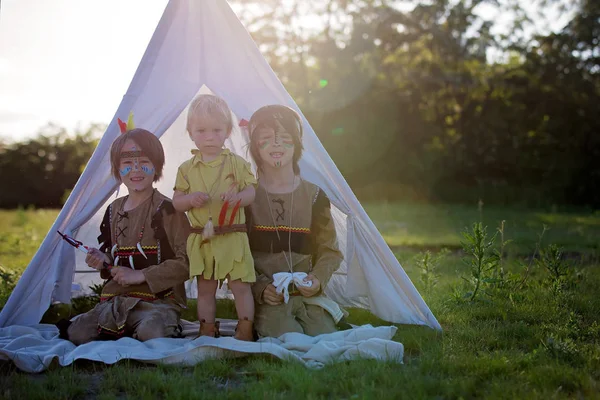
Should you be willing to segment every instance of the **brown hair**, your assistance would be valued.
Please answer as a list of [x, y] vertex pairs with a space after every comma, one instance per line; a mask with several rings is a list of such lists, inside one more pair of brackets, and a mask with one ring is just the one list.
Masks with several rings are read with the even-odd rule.
[[233, 127], [233, 122], [232, 113], [227, 103], [220, 97], [210, 94], [202, 94], [195, 97], [189, 105], [187, 117], [186, 129], [190, 134], [190, 122], [193, 116], [203, 117], [207, 116], [218, 119], [227, 125], [227, 135], [231, 134]]
[[248, 124], [248, 131], [250, 139], [250, 145], [249, 147], [250, 153], [256, 164], [259, 171], [262, 165], [262, 160], [259, 152], [258, 135], [253, 134], [260, 128], [266, 127], [278, 132], [280, 123], [287, 133], [291, 135], [294, 146], [294, 152], [292, 160], [294, 173], [299, 174], [300, 171], [298, 163], [302, 155], [303, 147], [302, 141], [303, 131], [301, 118], [295, 110], [283, 105], [269, 105], [261, 108], [252, 115]]
[[121, 159], [121, 150], [127, 140], [132, 140], [140, 147], [143, 154], [150, 159], [155, 169], [155, 173], [154, 182], [158, 181], [162, 176], [162, 172], [165, 160], [163, 147], [158, 138], [150, 132], [144, 129], [136, 128], [120, 135], [112, 144], [110, 153], [111, 167], [111, 172], [118, 182], [122, 180], [119, 172], [119, 168]]

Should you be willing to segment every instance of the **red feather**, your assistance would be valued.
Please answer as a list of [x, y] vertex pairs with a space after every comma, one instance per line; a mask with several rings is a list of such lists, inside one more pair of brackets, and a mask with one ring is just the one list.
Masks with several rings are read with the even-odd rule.
[[120, 130], [120, 131], [122, 134], [126, 132], [127, 130], [127, 124], [118, 118], [117, 120]]
[[223, 226], [223, 225], [225, 221], [227, 211], [229, 206], [229, 202], [227, 201], [225, 201], [221, 209], [219, 216], [218, 222], [218, 226]]
[[241, 200], [238, 200], [233, 209], [229, 220], [229, 225], [230, 227], [233, 223], [236, 215], [239, 209], [241, 204]]

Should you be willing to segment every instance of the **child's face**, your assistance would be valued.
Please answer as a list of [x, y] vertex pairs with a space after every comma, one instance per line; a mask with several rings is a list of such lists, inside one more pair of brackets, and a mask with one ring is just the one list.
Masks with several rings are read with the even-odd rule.
[[292, 163], [295, 147], [292, 136], [288, 133], [282, 127], [276, 131], [272, 128], [266, 127], [257, 128], [258, 146], [259, 152], [262, 162], [267, 165], [275, 168], [279, 168], [287, 166]]
[[201, 117], [197, 116], [193, 116], [190, 121], [189, 128], [189, 134], [196, 146], [203, 155], [213, 157], [219, 155], [223, 149], [224, 143], [230, 133], [227, 129], [227, 124], [221, 120], [206, 116]]
[[142, 156], [140, 147], [133, 140], [127, 140], [121, 150], [121, 154], [119, 167], [119, 171], [122, 183], [127, 187], [129, 191], [142, 191], [146, 190], [152, 186], [155, 176], [155, 167], [148, 157]]

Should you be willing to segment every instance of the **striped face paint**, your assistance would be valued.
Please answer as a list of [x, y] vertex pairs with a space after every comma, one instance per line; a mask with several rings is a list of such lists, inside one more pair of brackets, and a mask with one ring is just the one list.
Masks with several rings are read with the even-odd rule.
[[125, 166], [124, 168], [120, 169], [119, 168], [119, 172], [121, 176], [121, 177], [125, 177], [127, 175], [132, 171], [132, 167], [130, 166]]
[[148, 165], [142, 165], [141, 170], [147, 175], [154, 175], [155, 171], [156, 170], [152, 167]]
[[295, 145], [290, 134], [282, 130], [275, 131], [272, 127], [264, 127], [259, 129], [256, 133], [258, 136], [258, 148], [261, 160], [267, 165], [269, 165], [274, 168], [281, 168], [287, 166], [292, 162], [294, 153]]
[[130, 193], [135, 192], [140, 192], [151, 189], [156, 175], [155, 167], [147, 155], [143, 153], [138, 145], [132, 140], [127, 140], [121, 149], [120, 154], [120, 158], [118, 167], [120, 182], [125, 185]]

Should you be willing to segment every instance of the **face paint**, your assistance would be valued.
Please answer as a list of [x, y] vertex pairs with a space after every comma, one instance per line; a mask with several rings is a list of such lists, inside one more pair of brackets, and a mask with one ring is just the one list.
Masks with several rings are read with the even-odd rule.
[[155, 171], [155, 169], [146, 165], [142, 165], [142, 167], [141, 168], [144, 173], [148, 175], [154, 175]]
[[119, 170], [120, 175], [123, 177], [127, 175], [131, 172], [132, 169], [131, 166], [127, 166], [124, 168]]
[[134, 170], [139, 170], [139, 160], [140, 159], [136, 158], [134, 160]]
[[266, 127], [264, 128], [259, 128], [256, 134], [258, 134], [258, 148], [261, 159], [268, 165], [274, 168], [282, 168], [287, 166], [293, 162], [294, 149], [295, 145], [290, 134], [281, 129], [276, 131], [270, 127]]

